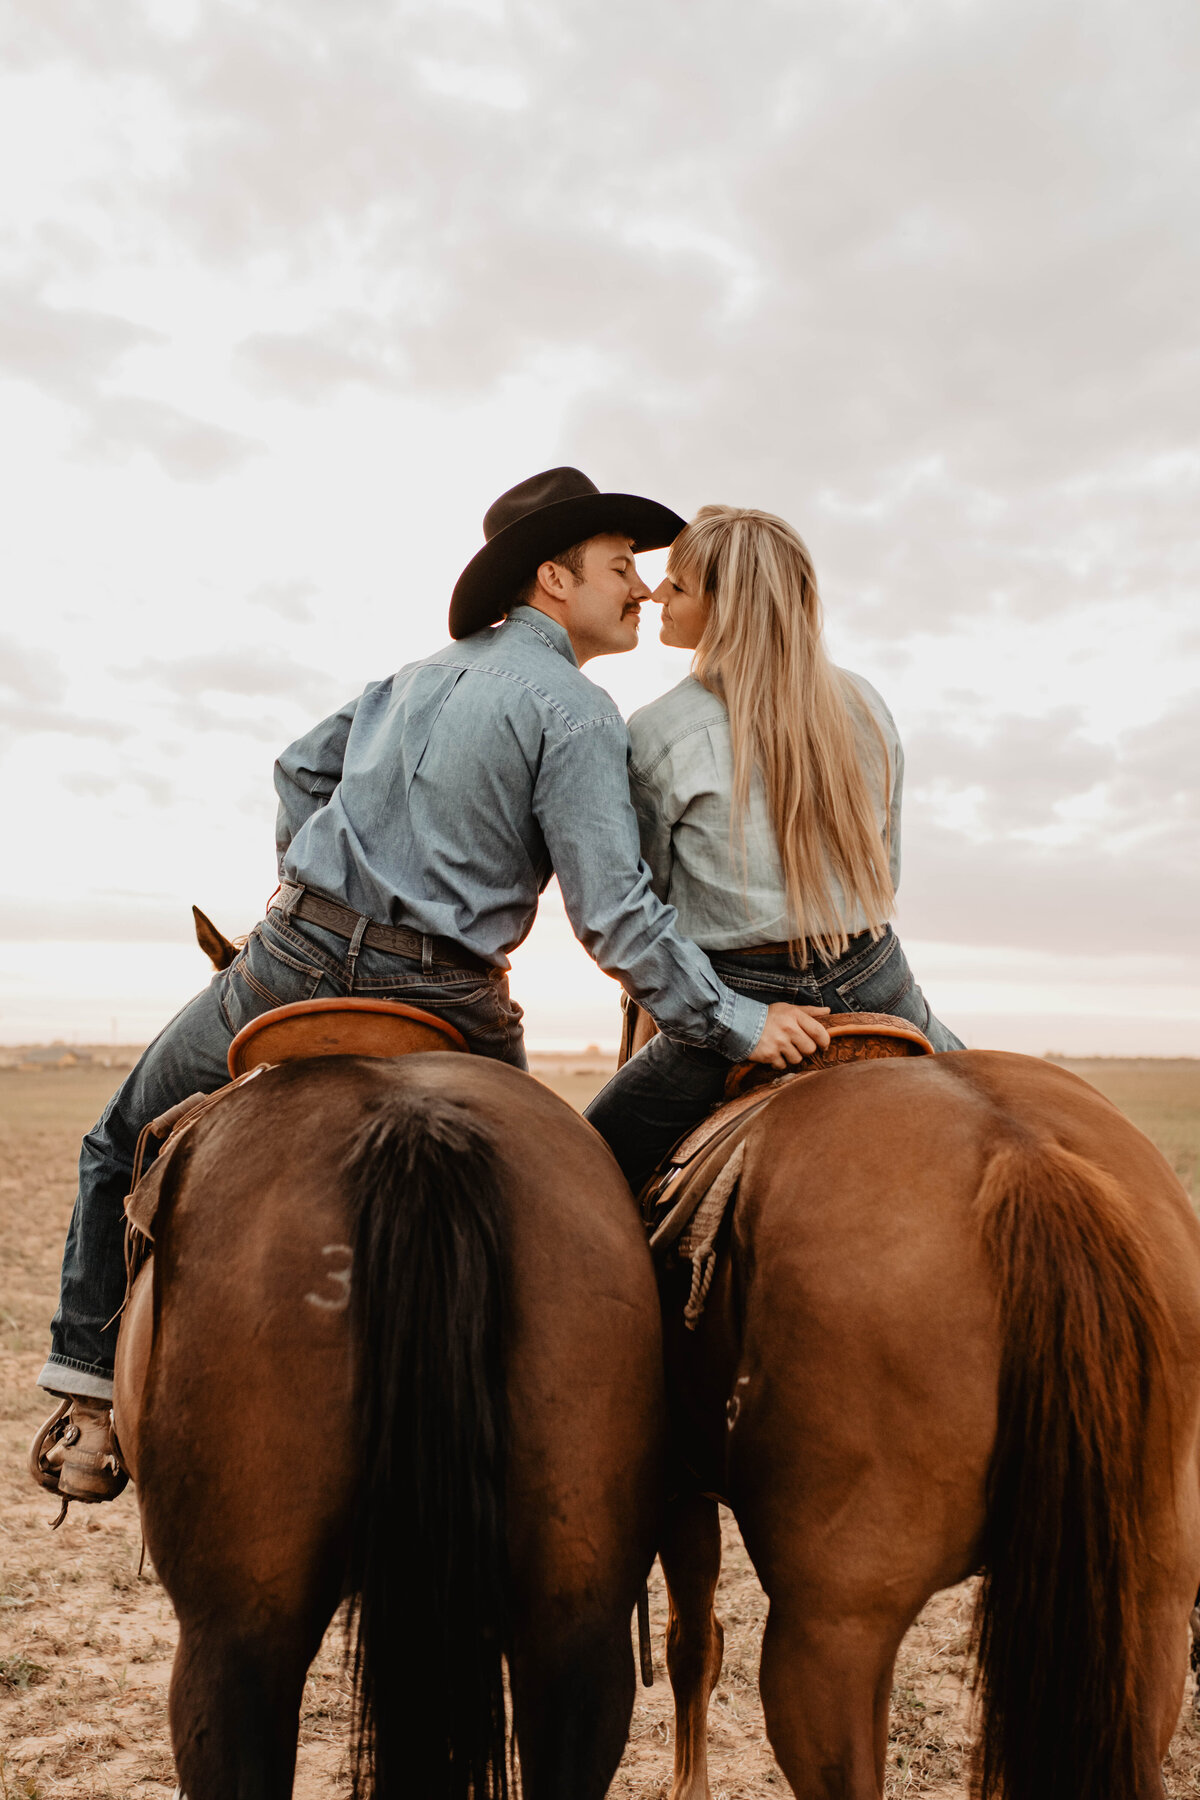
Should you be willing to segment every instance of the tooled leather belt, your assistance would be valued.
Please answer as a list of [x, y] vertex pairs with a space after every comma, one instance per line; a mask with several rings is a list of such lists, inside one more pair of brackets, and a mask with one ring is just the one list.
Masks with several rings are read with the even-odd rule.
[[[433, 961], [487, 975], [492, 973], [494, 967], [453, 940], [436, 936], [428, 937], [405, 928], [368, 923], [359, 940], [362, 945], [421, 962], [425, 959], [426, 945]], [[354, 939], [361, 917], [350, 908], [305, 888], [297, 902], [285, 908], [286, 916], [315, 924], [347, 939]], [[286, 895], [288, 883], [281, 889]]]

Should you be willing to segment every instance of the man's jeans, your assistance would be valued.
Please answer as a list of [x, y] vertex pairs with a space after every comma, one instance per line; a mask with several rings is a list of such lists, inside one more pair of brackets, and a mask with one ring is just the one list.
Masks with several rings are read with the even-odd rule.
[[[608, 1142], [635, 1194], [672, 1147], [721, 1097], [731, 1064], [715, 1052], [673, 1041], [660, 1033], [622, 1068], [587, 1107], [585, 1116]], [[834, 1013], [871, 1012], [897, 1015], [920, 1027], [938, 1052], [963, 1049], [961, 1041], [932, 1015], [891, 927], [875, 942], [864, 933], [852, 940], [846, 956], [793, 969], [785, 956], [738, 956], [737, 952], [711, 954], [714, 970], [729, 987], [763, 1001], [829, 1006]]]
[[229, 1082], [226, 1057], [231, 1038], [251, 1019], [276, 1006], [312, 998], [345, 995], [391, 998], [421, 1007], [452, 1023], [467, 1037], [472, 1051], [526, 1068], [520, 1008], [510, 1000], [505, 974], [471, 972], [430, 958], [414, 960], [364, 947], [351, 966], [349, 941], [320, 927], [291, 920], [278, 908], [257, 925], [236, 961], [180, 1012], [149, 1047], [81, 1145], [78, 1192], [64, 1254], [59, 1308], [52, 1323], [52, 1350], [38, 1383], [56, 1395], [111, 1397], [118, 1310], [125, 1291], [123, 1202], [129, 1187], [137, 1138], [143, 1125], [194, 1092], [212, 1092]]

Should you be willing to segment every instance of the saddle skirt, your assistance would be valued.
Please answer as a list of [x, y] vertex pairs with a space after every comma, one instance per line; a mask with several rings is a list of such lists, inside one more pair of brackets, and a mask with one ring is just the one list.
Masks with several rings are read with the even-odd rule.
[[906, 1020], [878, 1013], [831, 1016], [826, 1022], [831, 1044], [804, 1059], [803, 1066], [783, 1072], [752, 1063], [737, 1066], [726, 1081], [726, 1098], [679, 1142], [643, 1194], [642, 1205], [652, 1253], [659, 1262], [692, 1262], [691, 1290], [684, 1314], [685, 1325], [695, 1330], [716, 1268], [717, 1238], [738, 1185], [749, 1126], [786, 1088], [812, 1079], [824, 1069], [844, 1063], [934, 1053], [926, 1036]]

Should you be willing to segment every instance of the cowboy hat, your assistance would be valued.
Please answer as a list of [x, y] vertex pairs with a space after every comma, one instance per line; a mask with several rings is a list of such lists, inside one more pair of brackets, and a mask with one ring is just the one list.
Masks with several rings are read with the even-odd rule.
[[669, 508], [647, 499], [627, 494], [603, 493], [576, 468], [560, 467], [529, 478], [500, 496], [487, 511], [483, 524], [485, 544], [460, 575], [450, 602], [449, 627], [452, 638], [460, 639], [497, 622], [513, 603], [516, 592], [542, 562], [588, 538], [611, 531], [632, 538], [634, 553], [662, 547], [672, 542], [686, 522]]

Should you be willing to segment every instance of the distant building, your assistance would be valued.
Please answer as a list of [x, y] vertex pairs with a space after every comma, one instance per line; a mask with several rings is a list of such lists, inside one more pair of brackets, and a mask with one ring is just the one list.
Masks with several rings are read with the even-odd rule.
[[93, 1052], [81, 1047], [57, 1043], [47, 1046], [35, 1046], [21, 1051], [21, 1062], [26, 1066], [70, 1068], [94, 1061]]

